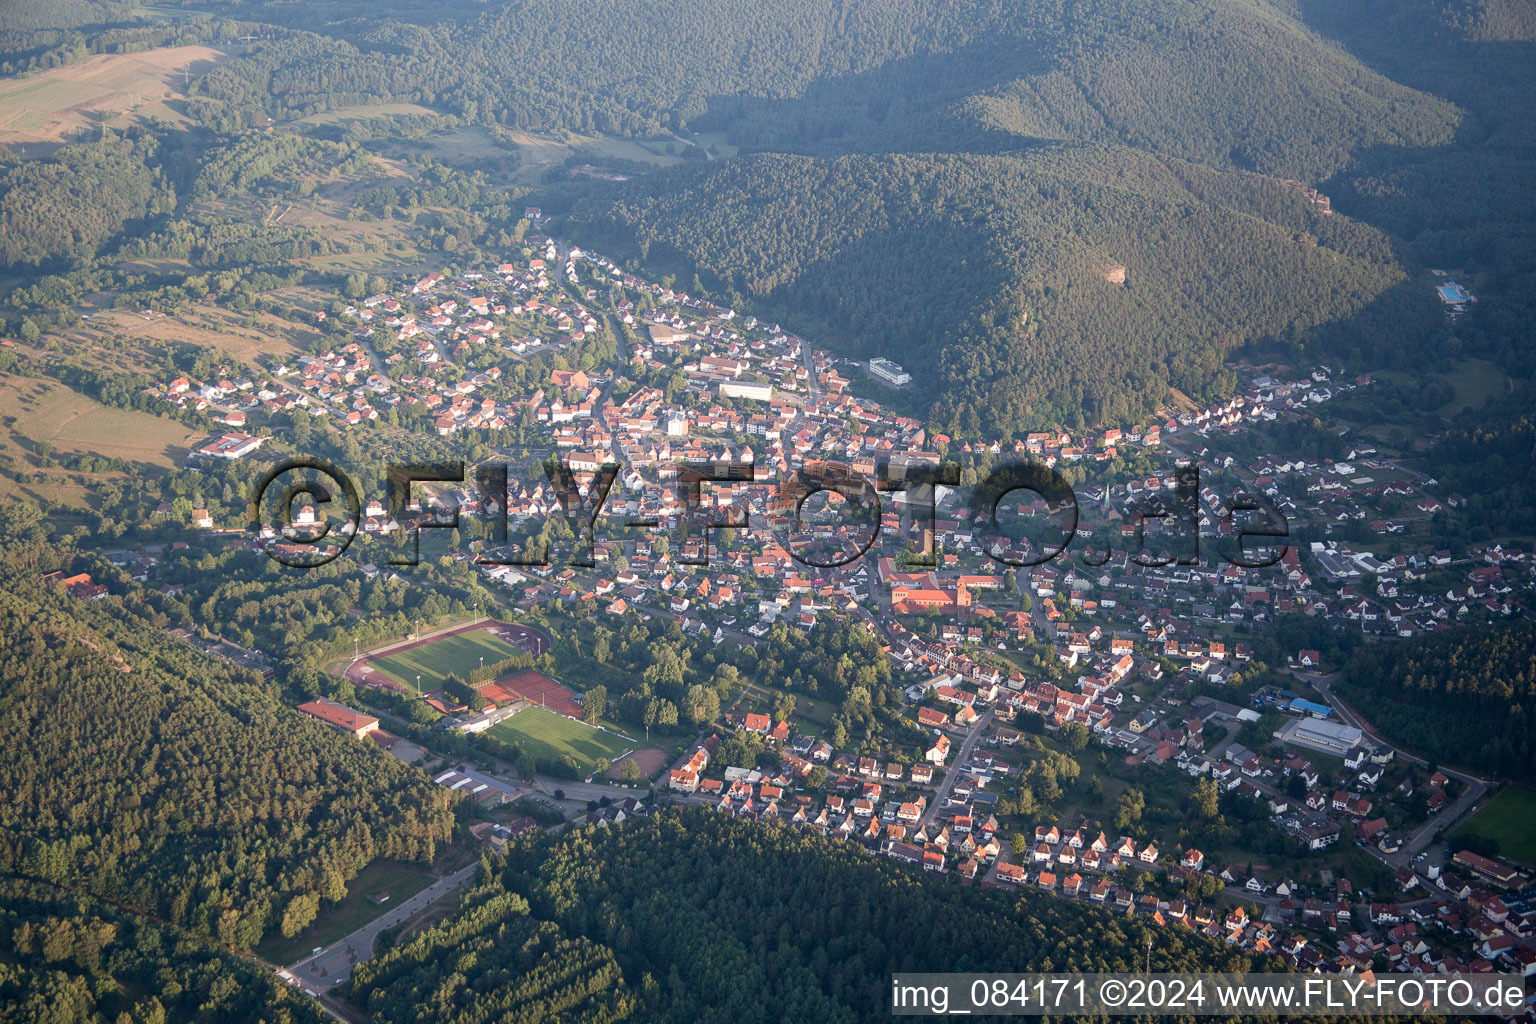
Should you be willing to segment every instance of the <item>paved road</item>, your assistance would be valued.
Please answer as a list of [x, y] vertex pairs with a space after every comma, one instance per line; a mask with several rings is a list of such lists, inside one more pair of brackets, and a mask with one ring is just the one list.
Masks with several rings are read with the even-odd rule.
[[925, 827], [932, 822], [938, 810], [944, 803], [953, 785], [993, 716], [995, 710], [991, 708], [979, 717], [962, 743], [936, 792], [933, 800], [925, 811], [919, 823], [920, 827]]
[[648, 787], [628, 788], [615, 784], [607, 784], [594, 781], [590, 783], [547, 776], [537, 775], [534, 780], [536, 788], [551, 799], [557, 789], [564, 792], [566, 804], [583, 805], [589, 801], [607, 797], [617, 801], [632, 797], [643, 799], [648, 796]]
[[817, 377], [812, 352], [814, 347], [807, 341], [803, 339], [800, 342], [802, 362], [808, 374], [807, 387], [812, 396], [819, 398], [822, 392]]
[[[1408, 835], [1395, 854], [1382, 854], [1374, 846], [1367, 848], [1385, 863], [1394, 868], [1412, 864], [1414, 857], [1468, 813], [1490, 791], [1491, 781], [1442, 765], [1437, 765], [1437, 769], [1463, 786], [1463, 793], [1448, 806], [1425, 822]], [[1338, 671], [1326, 675], [1288, 670], [1293, 677], [1308, 683], [1335, 709], [1343, 721], [1360, 730], [1378, 744], [1394, 751], [1396, 757], [1427, 767], [1427, 760], [1394, 745], [1370, 726], [1357, 712], [1331, 691], [1331, 685], [1339, 676]]]
[[361, 928], [314, 955], [305, 958], [287, 968], [305, 990], [324, 992], [348, 979], [355, 963], [371, 959], [375, 940], [380, 932], [401, 923], [427, 907], [433, 901], [466, 885], [472, 880], [479, 867], [478, 860], [453, 874], [444, 877]]

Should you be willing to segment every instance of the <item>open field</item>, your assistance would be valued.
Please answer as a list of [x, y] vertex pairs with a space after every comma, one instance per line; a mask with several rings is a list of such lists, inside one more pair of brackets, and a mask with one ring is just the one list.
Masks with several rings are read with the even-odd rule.
[[558, 165], [580, 150], [586, 152], [596, 159], [607, 157], [652, 163], [658, 166], [668, 166], [682, 162], [680, 157], [666, 154], [661, 145], [605, 136], [567, 134], [562, 140], [526, 131], [513, 131], [508, 135], [517, 146], [520, 160], [514, 179], [526, 183], [537, 183], [550, 168]]
[[134, 54], [102, 54], [26, 77], [0, 81], [0, 144], [65, 142], [81, 128], [117, 121], [123, 114], [150, 115], [176, 120], [181, 117], [165, 104], [182, 98], [183, 67], [198, 75], [227, 55], [223, 51], [204, 46], [181, 46], [162, 48]]
[[586, 771], [593, 768], [598, 757], [607, 757], [611, 762], [637, 747], [639, 743], [611, 732], [601, 730], [536, 707], [529, 707], [491, 728], [490, 734], [505, 742], [518, 744], [540, 762], [549, 763], [558, 762], [562, 756], [571, 755]]
[[726, 140], [726, 132], [700, 132], [692, 133], [693, 142], [706, 148], [713, 147], [721, 157], [727, 158], [735, 156], [739, 153], [739, 148], [730, 144]]
[[[379, 264], [396, 246], [409, 243], [409, 228], [402, 222], [390, 219], [346, 219], [357, 194], [368, 187], [397, 180], [399, 175], [388, 173], [353, 178], [310, 176], [307, 180], [316, 188], [312, 194], [298, 198], [275, 198], [256, 195], [208, 200], [194, 207], [197, 214], [224, 222], [262, 225], [275, 230], [307, 229], [338, 247], [355, 247], [357, 252], [337, 252], [329, 255], [331, 259], [349, 256], [363, 259], [368, 266]], [[393, 162], [380, 162], [381, 169], [394, 168]], [[293, 262], [305, 262], [316, 257], [295, 257]]]
[[423, 116], [436, 116], [437, 112], [422, 106], [410, 103], [381, 103], [359, 105], [311, 114], [298, 119], [300, 123], [319, 124], [328, 124], [385, 117], [418, 115]]
[[[382, 862], [376, 862], [363, 870], [347, 885], [347, 896], [335, 905], [322, 905], [315, 922], [295, 937], [285, 940], [276, 931], [257, 947], [257, 952], [270, 962], [282, 964], [292, 963], [317, 946], [328, 946], [427, 887], [435, 879], [422, 868]], [[375, 900], [385, 892], [389, 899], [381, 903]]]
[[482, 656], [487, 663], [495, 663], [519, 653], [520, 649], [488, 630], [482, 629], [443, 637], [371, 660], [371, 666], [405, 687], [414, 688], [418, 672], [423, 690], [435, 689], [448, 674], [457, 674], [461, 679], [480, 666]]
[[1454, 839], [1458, 835], [1470, 833], [1494, 839], [1499, 842], [1501, 856], [1528, 864], [1536, 864], [1536, 791], [1511, 785], [1492, 799], [1470, 819], [1453, 833], [1451, 847], [1455, 849]]
[[70, 353], [81, 355], [79, 344], [93, 339], [106, 347], [142, 357], [131, 361], [126, 368], [148, 370], [160, 366], [163, 354], [181, 344], [221, 350], [232, 359], [249, 364], [259, 356], [291, 357], [298, 349], [296, 343], [319, 334], [313, 328], [283, 320], [266, 313], [246, 314], [213, 305], [197, 305], [171, 316], [118, 309], [106, 310], [93, 314], [87, 322], [67, 331]]
[[[57, 455], [90, 454], [122, 459], [164, 469], [179, 464], [191, 447], [205, 436], [173, 420], [139, 412], [108, 407], [57, 382], [0, 374], [0, 420], [5, 426], [0, 438], [0, 463], [24, 472], [36, 472], [37, 445], [47, 442]], [[33, 485], [57, 500], [81, 504], [85, 493], [78, 481], [97, 476], [58, 469], [48, 471], [50, 483]], [[0, 498], [20, 489], [15, 480], [7, 478], [0, 482]]]
[[391, 139], [381, 144], [377, 151], [394, 158], [403, 159], [415, 153], [430, 153], [434, 159], [454, 167], [486, 170], [494, 173], [499, 169], [503, 176], [511, 178], [521, 157], [520, 147], [497, 137], [491, 130], [483, 126], [472, 125], [434, 133], [419, 139]]
[[1510, 378], [1504, 370], [1492, 362], [1481, 359], [1466, 359], [1447, 377], [1455, 390], [1455, 397], [1437, 411], [1447, 419], [1456, 416], [1465, 408], [1480, 409], [1493, 400], [1505, 394], [1509, 386]]

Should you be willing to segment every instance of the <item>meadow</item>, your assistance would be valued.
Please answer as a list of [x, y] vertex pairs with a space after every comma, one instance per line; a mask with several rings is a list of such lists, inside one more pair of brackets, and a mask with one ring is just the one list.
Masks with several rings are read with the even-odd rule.
[[64, 66], [0, 82], [0, 144], [55, 143], [67, 141], [84, 129], [93, 132], [100, 123], [113, 123], [125, 115], [158, 117], [170, 121], [185, 121], [167, 102], [182, 99], [183, 70], [199, 75], [225, 56], [224, 52], [204, 46], [176, 46], [129, 54], [99, 54]]

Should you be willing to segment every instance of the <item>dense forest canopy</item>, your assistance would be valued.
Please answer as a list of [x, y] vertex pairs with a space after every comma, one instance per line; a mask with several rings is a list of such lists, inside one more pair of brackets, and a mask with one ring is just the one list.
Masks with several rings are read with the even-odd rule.
[[453, 834], [450, 795], [379, 749], [333, 732], [282, 704], [251, 674], [214, 660], [163, 632], [152, 615], [126, 614], [115, 599], [83, 604], [57, 588], [13, 570], [0, 588], [0, 727], [7, 738], [7, 756], [0, 760], [0, 871], [73, 887], [135, 906], [173, 923], [241, 946], [253, 946], [271, 931], [292, 935], [313, 919], [322, 902], [342, 899], [347, 881], [379, 857], [428, 864]]
[[1369, 719], [1394, 739], [1430, 759], [1528, 782], [1536, 780], [1532, 737], [1536, 728], [1536, 624], [1526, 622], [1452, 630], [1400, 643], [1370, 645], [1356, 653], [1337, 684], [1339, 691], [1357, 706], [1369, 709]]
[[157, 148], [153, 141], [142, 137], [136, 140], [110, 139], [63, 149], [55, 160], [17, 163], [0, 176], [0, 263], [43, 263], [91, 256], [130, 221], [169, 207], [170, 196], [156, 165]]
[[266, 970], [175, 928], [53, 886], [8, 878], [0, 880], [0, 1020], [28, 1024], [80, 1024], [102, 1022], [218, 1021], [225, 1024], [319, 1024], [330, 1019], [324, 1010]]
[[1196, 936], [1067, 900], [954, 884], [802, 830], [742, 821], [697, 808], [605, 829], [583, 829], [516, 848], [466, 896], [458, 914], [357, 969], [347, 995], [379, 1022], [423, 1021], [435, 1024], [534, 1019], [539, 1011], [558, 1019], [763, 1024], [792, 1020], [837, 1022], [878, 1021], [889, 1017], [889, 976], [901, 971], [1110, 971], [1139, 969], [1151, 938], [1153, 967], [1160, 970], [1250, 970], [1267, 964]]
[[695, 807], [612, 828], [580, 829], [555, 838], [537, 837], [511, 850], [504, 864], [489, 863], [455, 915], [358, 968], [345, 994], [377, 1021], [470, 1024], [496, 1020], [689, 1021], [752, 1024], [794, 1020], [839, 1022], [882, 1021], [890, 1015], [889, 979], [894, 972], [1099, 972], [1140, 970], [1149, 955], [1155, 971], [1242, 971], [1276, 969], [1276, 962], [1238, 952], [1186, 930], [1164, 928], [1092, 905], [1021, 892], [956, 884], [883, 858], [872, 859], [859, 847], [780, 825], [746, 822]]
[[841, 149], [954, 149], [958, 132], [965, 146], [1009, 147], [1040, 137], [1127, 143], [1177, 156], [1314, 179], [1340, 168], [1357, 147], [1447, 142], [1458, 116], [1453, 107], [1367, 70], [1264, 0], [1212, 5], [1187, 1], [1017, 4], [994, 0], [931, 4], [908, 0], [797, 1], [765, 5], [739, 0], [703, 0], [679, 17], [648, 0], [605, 0], [577, 5], [538, 0], [527, 3], [392, 7], [383, 19], [352, 4], [231, 4], [229, 11], [347, 40], [322, 57], [267, 47], [210, 75], [205, 94], [230, 104], [260, 102], [268, 114], [387, 97], [439, 104], [453, 113], [511, 124], [633, 134], [718, 125], [749, 146], [803, 151], [825, 144]]

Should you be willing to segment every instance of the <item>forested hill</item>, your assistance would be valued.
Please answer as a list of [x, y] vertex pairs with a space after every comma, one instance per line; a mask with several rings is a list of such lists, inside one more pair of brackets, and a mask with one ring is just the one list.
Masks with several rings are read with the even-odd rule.
[[888, 1020], [890, 975], [900, 971], [1108, 971], [1141, 969], [1149, 937], [1154, 970], [1260, 970], [1250, 957], [1178, 929], [1163, 929], [1083, 903], [954, 883], [797, 829], [741, 821], [698, 808], [607, 829], [582, 829], [512, 850], [505, 867], [466, 896], [459, 914], [357, 969], [346, 996], [377, 1022], [443, 1024], [532, 1019], [535, 1006], [550, 1019], [594, 1021], [688, 1021], [704, 1024], [774, 1024], [789, 1020], [840, 1023]]
[[1452, 105], [1393, 83], [1323, 41], [1269, 0], [1183, 0], [1016, 3], [1011, 0], [839, 0], [780, 0], [696, 0], [683, 13], [648, 0], [532, 1], [522, 3], [362, 4], [343, 2], [213, 4], [235, 16], [278, 22], [347, 41], [324, 52], [273, 45], [216, 69], [201, 91], [229, 105], [262, 106], [262, 115], [343, 105], [365, 98], [409, 99], [501, 123], [637, 134], [682, 128], [722, 127], [744, 145], [782, 150], [897, 148], [908, 151], [1011, 147], [1036, 138], [1118, 142], [1220, 165], [1232, 164], [1310, 181], [1339, 169], [1360, 146], [1434, 145], [1448, 140], [1458, 117]]
[[1340, 692], [1357, 707], [1367, 710], [1369, 721], [1409, 749], [1442, 763], [1464, 766], [1530, 783], [1536, 780], [1536, 668], [1536, 624], [1525, 622], [1446, 631], [1406, 642], [1370, 645], [1355, 656], [1336, 685]]
[[100, 1024], [119, 1022], [216, 1021], [220, 1024], [323, 1024], [331, 1019], [322, 1007], [276, 977], [271, 970], [239, 958], [173, 928], [104, 903], [40, 883], [0, 877], [0, 1020], [22, 1024]]
[[322, 901], [343, 898], [346, 883], [377, 857], [428, 863], [453, 832], [449, 795], [380, 750], [335, 733], [279, 703], [254, 675], [218, 662], [162, 632], [165, 620], [146, 604], [124, 609], [116, 598], [84, 603], [23, 570], [10, 569], [0, 583], [0, 732], [5, 738], [5, 756], [0, 759], [0, 872], [51, 882], [106, 897], [232, 944], [252, 947], [271, 930], [291, 935], [313, 919]]
[[654, 261], [700, 267], [712, 292], [766, 306], [787, 323], [820, 323], [818, 341], [863, 356], [895, 353], [908, 366], [937, 368], [924, 382], [937, 404], [935, 422], [953, 433], [1029, 429], [1041, 422], [1129, 422], [1176, 387], [1198, 396], [1231, 349], [1253, 339], [1287, 336], [1363, 310], [1404, 277], [1384, 236], [1344, 217], [1322, 215], [1295, 189], [1258, 175], [1220, 171], [1122, 148], [1061, 146], [1018, 157], [895, 155], [818, 158], [769, 154], [688, 166], [637, 182], [618, 201], [590, 200], [575, 211], [580, 231], [639, 251]]

